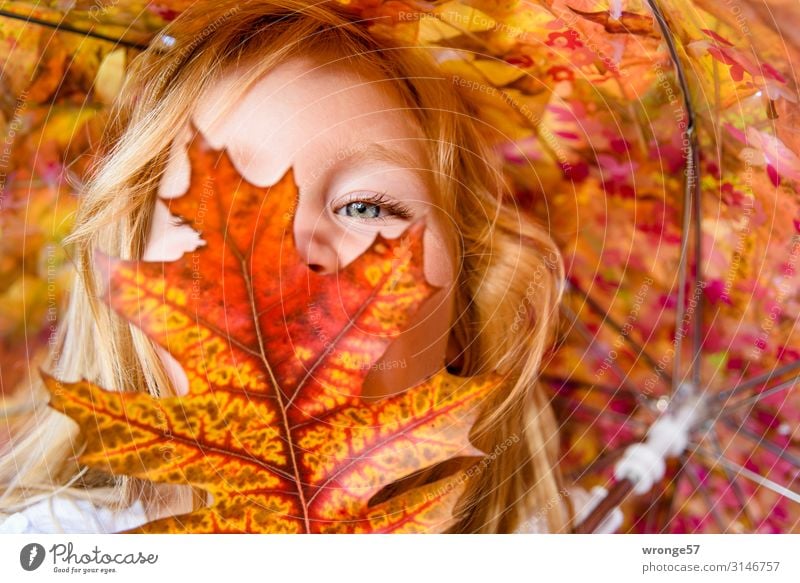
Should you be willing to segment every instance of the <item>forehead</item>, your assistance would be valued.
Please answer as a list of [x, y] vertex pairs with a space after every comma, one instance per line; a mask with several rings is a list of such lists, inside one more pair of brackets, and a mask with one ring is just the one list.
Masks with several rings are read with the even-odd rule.
[[280, 64], [259, 78], [247, 92], [241, 95], [240, 89], [248, 72], [246, 65], [231, 69], [202, 95], [193, 113], [193, 121], [214, 147], [226, 147], [243, 175], [253, 183], [266, 186], [277, 181], [290, 166], [294, 166], [295, 176], [300, 186], [313, 181], [320, 173], [320, 168], [329, 167], [348, 158], [374, 155], [416, 168], [425, 168], [424, 145], [425, 137], [414, 116], [401, 97], [395, 81], [335, 58], [294, 57]]

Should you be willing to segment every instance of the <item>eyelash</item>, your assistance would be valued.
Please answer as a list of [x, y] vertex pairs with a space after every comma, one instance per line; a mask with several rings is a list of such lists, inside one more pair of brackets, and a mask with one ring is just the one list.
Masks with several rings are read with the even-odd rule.
[[[406, 220], [412, 218], [412, 212], [410, 208], [395, 200], [388, 198], [386, 191], [374, 193], [367, 193], [359, 192], [348, 195], [346, 199], [334, 209], [334, 213], [353, 202], [363, 202], [376, 205], [386, 210], [400, 218]], [[373, 220], [386, 220], [383, 216]]]

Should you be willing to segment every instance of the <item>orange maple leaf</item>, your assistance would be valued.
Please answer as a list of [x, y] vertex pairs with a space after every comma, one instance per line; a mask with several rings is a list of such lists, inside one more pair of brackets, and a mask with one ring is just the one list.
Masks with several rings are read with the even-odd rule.
[[390, 483], [450, 458], [483, 455], [467, 438], [480, 401], [503, 380], [496, 373], [470, 378], [449, 375], [444, 369], [421, 384], [392, 397], [367, 402], [359, 397], [366, 375], [423, 302], [437, 289], [426, 282], [422, 268], [422, 224], [412, 225], [400, 239], [376, 238], [369, 250], [336, 274], [316, 274], [300, 259], [291, 231], [298, 194], [291, 169], [269, 189], [252, 185], [241, 179], [225, 151], [216, 152], [198, 134], [189, 147], [192, 176], [188, 193], [168, 202], [169, 209], [202, 235], [205, 245], [173, 262], [126, 261], [102, 256], [109, 281], [105, 301], [169, 352], [183, 367], [190, 383], [187, 395], [155, 399], [146, 393], [107, 391], [85, 380], [68, 384], [43, 373], [51, 398], [50, 405], [78, 422], [87, 444], [79, 462], [109, 471], [161, 482], [192, 484], [212, 494], [213, 502], [199, 510], [150, 522], [129, 532], [441, 532], [453, 524], [453, 509], [464, 484], [463, 476], [452, 475], [370, 506], [370, 499]]

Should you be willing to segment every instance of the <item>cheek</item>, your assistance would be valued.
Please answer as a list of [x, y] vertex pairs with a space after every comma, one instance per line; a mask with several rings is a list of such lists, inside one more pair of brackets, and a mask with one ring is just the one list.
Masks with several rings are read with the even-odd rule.
[[442, 224], [438, 220], [426, 229], [423, 239], [424, 257], [424, 268], [426, 279], [433, 285], [440, 287], [449, 287], [453, 283], [455, 275], [455, 253], [452, 244], [449, 244]]

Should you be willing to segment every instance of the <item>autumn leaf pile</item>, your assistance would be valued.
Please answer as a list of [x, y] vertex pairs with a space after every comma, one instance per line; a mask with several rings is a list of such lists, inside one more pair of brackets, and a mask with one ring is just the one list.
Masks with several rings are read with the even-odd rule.
[[169, 201], [169, 210], [199, 232], [206, 244], [174, 262], [123, 261], [99, 255], [108, 275], [108, 304], [168, 351], [184, 368], [190, 385], [186, 395], [156, 399], [144, 393], [107, 391], [88, 382], [62, 383], [46, 374], [46, 383], [52, 395], [51, 406], [77, 420], [88, 446], [79, 461], [118, 474], [200, 487], [213, 496], [213, 504], [192, 513], [164, 518], [137, 528], [135, 532], [436, 532], [453, 524], [452, 511], [465, 482], [457, 474], [373, 504], [368, 503], [386, 485], [455, 456], [482, 456], [467, 437], [482, 397], [500, 382], [498, 374], [466, 379], [442, 371], [417, 386], [393, 396], [368, 402], [360, 398], [362, 383], [388, 345], [435, 288], [425, 282], [422, 266], [422, 226], [413, 226], [400, 239], [388, 240], [378, 236], [370, 249], [338, 273], [317, 275], [300, 258], [291, 232], [297, 195], [291, 168], [276, 185], [263, 189], [241, 180], [226, 153], [213, 151], [199, 134], [189, 149], [193, 177], [187, 194]]

